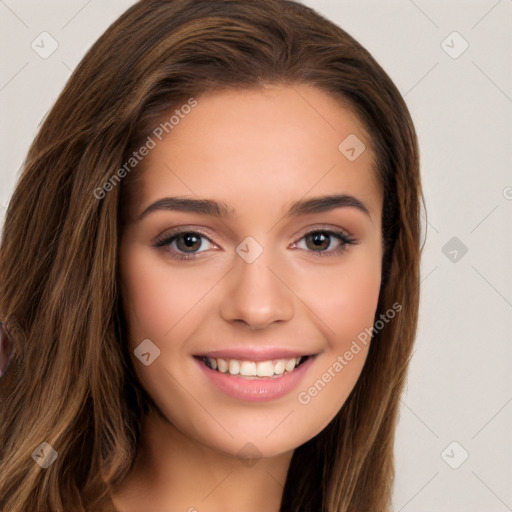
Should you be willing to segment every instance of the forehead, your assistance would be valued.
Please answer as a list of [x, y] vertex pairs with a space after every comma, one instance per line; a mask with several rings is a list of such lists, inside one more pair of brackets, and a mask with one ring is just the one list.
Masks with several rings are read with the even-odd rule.
[[[167, 194], [219, 198], [232, 205], [231, 212], [242, 215], [258, 202], [260, 206], [280, 204], [281, 210], [301, 197], [340, 193], [348, 193], [356, 195], [370, 205], [374, 217], [379, 215], [382, 195], [376, 175], [371, 141], [358, 117], [338, 100], [314, 87], [305, 85], [275, 85], [254, 89], [227, 89], [207, 94], [197, 98], [197, 105], [191, 109], [184, 109], [179, 117], [175, 116], [172, 125], [160, 140], [153, 135], [155, 145], [141, 165], [142, 174], [138, 194], [138, 212], [150, 202], [162, 198]], [[163, 116], [162, 124], [169, 120], [174, 111]]]

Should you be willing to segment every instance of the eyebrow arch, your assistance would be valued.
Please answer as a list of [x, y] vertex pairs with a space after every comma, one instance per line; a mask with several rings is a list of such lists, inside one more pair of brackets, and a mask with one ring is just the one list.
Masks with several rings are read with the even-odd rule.
[[194, 199], [182, 197], [167, 197], [159, 200], [149, 206], [138, 216], [137, 221], [139, 221], [151, 212], [162, 210], [171, 210], [210, 215], [221, 218], [230, 216], [234, 214], [235, 210], [229, 207], [228, 203], [222, 202], [218, 202], [207, 199]]
[[353, 196], [345, 194], [340, 194], [336, 195], [331, 195], [297, 201], [292, 204], [286, 216], [297, 216], [315, 213], [320, 213], [332, 210], [336, 208], [345, 207], [353, 207], [358, 209], [367, 215], [371, 219], [370, 213], [367, 207], [359, 200]]
[[[137, 221], [142, 220], [149, 212], [164, 210], [178, 211], [210, 215], [215, 217], [222, 218], [228, 217], [234, 214], [236, 211], [224, 202], [219, 202], [207, 199], [194, 199], [182, 197], [167, 197], [159, 200], [149, 206], [138, 216]], [[371, 218], [369, 211], [365, 205], [359, 200], [353, 196], [344, 194], [317, 197], [304, 200], [300, 200], [292, 203], [285, 217], [298, 216], [329, 211], [341, 207], [353, 207], [358, 209]]]

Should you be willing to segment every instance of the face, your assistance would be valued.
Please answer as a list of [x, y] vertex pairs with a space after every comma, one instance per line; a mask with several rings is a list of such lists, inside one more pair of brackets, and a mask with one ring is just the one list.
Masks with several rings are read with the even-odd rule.
[[323, 430], [343, 405], [360, 375], [369, 347], [357, 338], [374, 324], [381, 280], [381, 226], [382, 192], [376, 179], [369, 139], [357, 117], [334, 98], [310, 85], [269, 86], [256, 90], [224, 90], [199, 97], [161, 141], [153, 135], [154, 146], [136, 170], [142, 172], [135, 201], [129, 205], [132, 219], [122, 234], [120, 259], [123, 301], [128, 324], [130, 353], [139, 379], [173, 429], [204, 446], [234, 457], [248, 447], [265, 458], [291, 451]]

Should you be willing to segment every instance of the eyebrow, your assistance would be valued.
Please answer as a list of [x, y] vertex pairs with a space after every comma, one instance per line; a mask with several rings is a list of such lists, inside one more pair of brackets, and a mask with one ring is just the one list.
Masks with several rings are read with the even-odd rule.
[[[223, 201], [219, 202], [208, 199], [194, 199], [182, 197], [166, 197], [155, 202], [150, 205], [138, 216], [137, 221], [141, 220], [151, 212], [164, 210], [171, 211], [178, 211], [210, 215], [219, 218], [225, 218], [233, 215], [236, 211]], [[299, 216], [316, 213], [320, 213], [343, 207], [352, 207], [358, 209], [365, 214], [371, 219], [370, 213], [367, 207], [359, 200], [353, 196], [345, 194], [338, 194], [319, 197], [296, 201], [292, 203], [285, 217]]]

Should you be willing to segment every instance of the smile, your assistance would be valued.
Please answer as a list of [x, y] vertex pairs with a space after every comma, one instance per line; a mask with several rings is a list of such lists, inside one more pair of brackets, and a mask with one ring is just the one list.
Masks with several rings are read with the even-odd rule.
[[298, 387], [313, 364], [318, 354], [287, 358], [260, 360], [235, 359], [206, 356], [193, 356], [196, 364], [206, 383], [213, 385], [213, 389], [238, 400], [249, 401], [265, 401], [277, 399], [288, 395]]
[[304, 363], [309, 356], [304, 356], [285, 359], [277, 359], [262, 361], [255, 361], [218, 358], [202, 356], [199, 358], [209, 369], [222, 373], [227, 373], [234, 376], [260, 378], [278, 377], [284, 374], [293, 372], [295, 368]]

